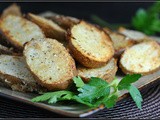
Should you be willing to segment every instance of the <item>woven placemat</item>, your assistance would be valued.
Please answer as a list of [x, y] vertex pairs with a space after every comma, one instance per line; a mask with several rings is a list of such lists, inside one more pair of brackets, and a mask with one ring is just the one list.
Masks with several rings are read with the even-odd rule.
[[120, 119], [124, 118], [137, 119], [156, 119], [160, 118], [160, 85], [155, 85], [157, 86], [152, 86], [149, 88], [144, 89], [141, 91], [143, 98], [142, 110], [138, 109], [135, 104], [133, 100], [129, 97], [123, 100], [119, 101], [115, 107], [111, 109], [105, 109], [89, 117], [98, 118], [102, 117], [109, 118], [116, 118]]
[[[129, 97], [123, 100], [119, 101], [115, 107], [111, 109], [105, 109], [98, 112], [92, 115], [88, 116], [88, 118], [144, 118], [142, 119], [149, 118], [156, 119], [160, 118], [160, 84], [156, 84], [158, 85], [151, 86], [141, 90], [141, 92], [143, 96], [144, 102], [143, 100], [142, 110], [137, 109], [137, 108], [131, 98]], [[67, 116], [65, 116], [59, 115], [55, 113], [45, 110], [23, 103], [12, 100], [6, 98], [0, 97], [0, 118], [62, 118]]]

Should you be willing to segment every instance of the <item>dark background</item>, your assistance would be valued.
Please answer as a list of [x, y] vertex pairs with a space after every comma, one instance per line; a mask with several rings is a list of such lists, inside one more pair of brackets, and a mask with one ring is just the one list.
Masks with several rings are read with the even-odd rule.
[[[90, 20], [90, 15], [95, 14], [102, 18], [102, 19], [106, 20], [110, 23], [129, 23], [132, 17], [135, 13], [138, 8], [148, 8], [149, 6], [153, 4], [153, 2], [115, 2], [87, 3], [60, 3], [54, 2], [46, 3], [42, 2], [36, 3], [30, 3], [25, 2], [21, 3], [16, 3], [21, 6], [23, 12], [25, 13], [29, 12], [38, 13], [36, 14], [46, 11], [52, 11], [57, 13], [76, 17], [81, 19]], [[112, 109], [105, 109], [93, 115], [87, 117], [100, 118], [153, 118], [159, 118], [160, 114], [160, 102], [160, 86], [155, 86], [147, 90], [145, 88], [143, 93], [142, 91], [142, 95], [144, 99], [143, 106], [143, 110], [139, 111], [136, 107], [134, 102], [132, 101], [130, 97], [122, 101], [118, 102], [116, 106]], [[0, 93], [0, 118], [52, 118], [65, 117], [67, 116], [60, 115], [27, 104], [8, 99], [4, 97]], [[2, 2], [4, 3], [0, 3], [0, 13], [1, 13], [3, 9], [4, 9], [12, 3], [6, 3]]]
[[[81, 19], [90, 20], [90, 16], [93, 14], [95, 14], [102, 18], [110, 23], [129, 23], [132, 17], [135, 13], [138, 8], [148, 8], [151, 4], [152, 6], [153, 2], [91, 2], [93, 3], [89, 2], [60, 2], [62, 3], [54, 2], [32, 2], [33, 3], [26, 2], [20, 3], [19, 1], [18, 5], [20, 5], [24, 13], [31, 12], [36, 13], [40, 13], [48, 10], [51, 11], [61, 14], [73, 16]], [[0, 3], [0, 12], [3, 12], [1, 11], [12, 3]]]

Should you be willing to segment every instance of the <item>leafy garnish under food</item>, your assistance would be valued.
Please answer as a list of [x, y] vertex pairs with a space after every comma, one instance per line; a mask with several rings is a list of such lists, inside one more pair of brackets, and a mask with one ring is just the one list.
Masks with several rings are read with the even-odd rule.
[[[137, 81], [141, 76], [140, 74], [135, 74], [131, 75], [126, 75], [120, 82], [119, 80], [115, 78], [111, 83], [108, 83], [104, 80], [100, 78], [95, 77], [91, 77], [89, 82], [88, 83], [84, 83], [80, 77], [74, 77], [73, 80], [77, 91], [70, 91], [64, 90], [53, 92], [48, 92], [41, 95], [32, 99], [33, 102], [41, 102], [46, 101], [50, 104], [55, 103], [59, 101], [70, 100], [75, 101], [82, 104], [86, 105], [90, 107], [97, 107], [101, 105], [103, 105], [108, 108], [114, 107], [118, 99], [120, 90], [128, 90], [132, 98], [135, 102], [137, 106], [137, 107], [141, 109], [142, 97], [139, 91], [136, 87], [132, 85], [132, 83]], [[113, 88], [113, 91], [110, 90]]]

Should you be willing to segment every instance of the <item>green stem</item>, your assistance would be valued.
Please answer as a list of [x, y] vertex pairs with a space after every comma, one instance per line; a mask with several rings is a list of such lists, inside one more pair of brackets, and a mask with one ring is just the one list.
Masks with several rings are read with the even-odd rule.
[[109, 27], [109, 28], [114, 30], [120, 27], [121, 26], [126, 27], [130, 27], [130, 25], [128, 24], [111, 24], [102, 19], [96, 15], [91, 15], [91, 20], [97, 24], [103, 27]]

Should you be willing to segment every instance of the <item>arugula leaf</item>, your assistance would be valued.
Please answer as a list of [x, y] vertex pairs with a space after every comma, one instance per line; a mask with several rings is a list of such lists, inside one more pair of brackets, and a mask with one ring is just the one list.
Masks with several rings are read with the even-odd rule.
[[110, 92], [110, 87], [109, 87], [107, 82], [106, 81], [99, 78], [91, 77], [91, 78], [88, 84], [86, 84], [82, 87], [77, 90], [80, 92], [78, 95], [82, 100], [91, 102], [91, 104], [94, 100], [99, 98], [103, 96], [108, 96]]
[[48, 92], [43, 94], [43, 95], [36, 97], [31, 100], [33, 102], [38, 102], [47, 101], [48, 99], [48, 103], [52, 104], [50, 103], [56, 103], [57, 101], [64, 100], [71, 100], [74, 95], [74, 93], [69, 91], [57, 91], [55, 92]]
[[132, 98], [135, 102], [138, 108], [141, 109], [142, 107], [141, 108], [141, 103], [143, 100], [141, 95], [139, 91], [135, 86], [131, 85], [129, 87], [129, 92]]
[[130, 74], [127, 75], [119, 82], [118, 87], [119, 90], [128, 89], [128, 87], [129, 87], [131, 83], [136, 82], [141, 76], [141, 74], [135, 74], [129, 75]]
[[73, 80], [77, 88], [80, 88], [84, 86], [84, 83], [82, 79], [78, 76], [79, 77], [74, 77]]

